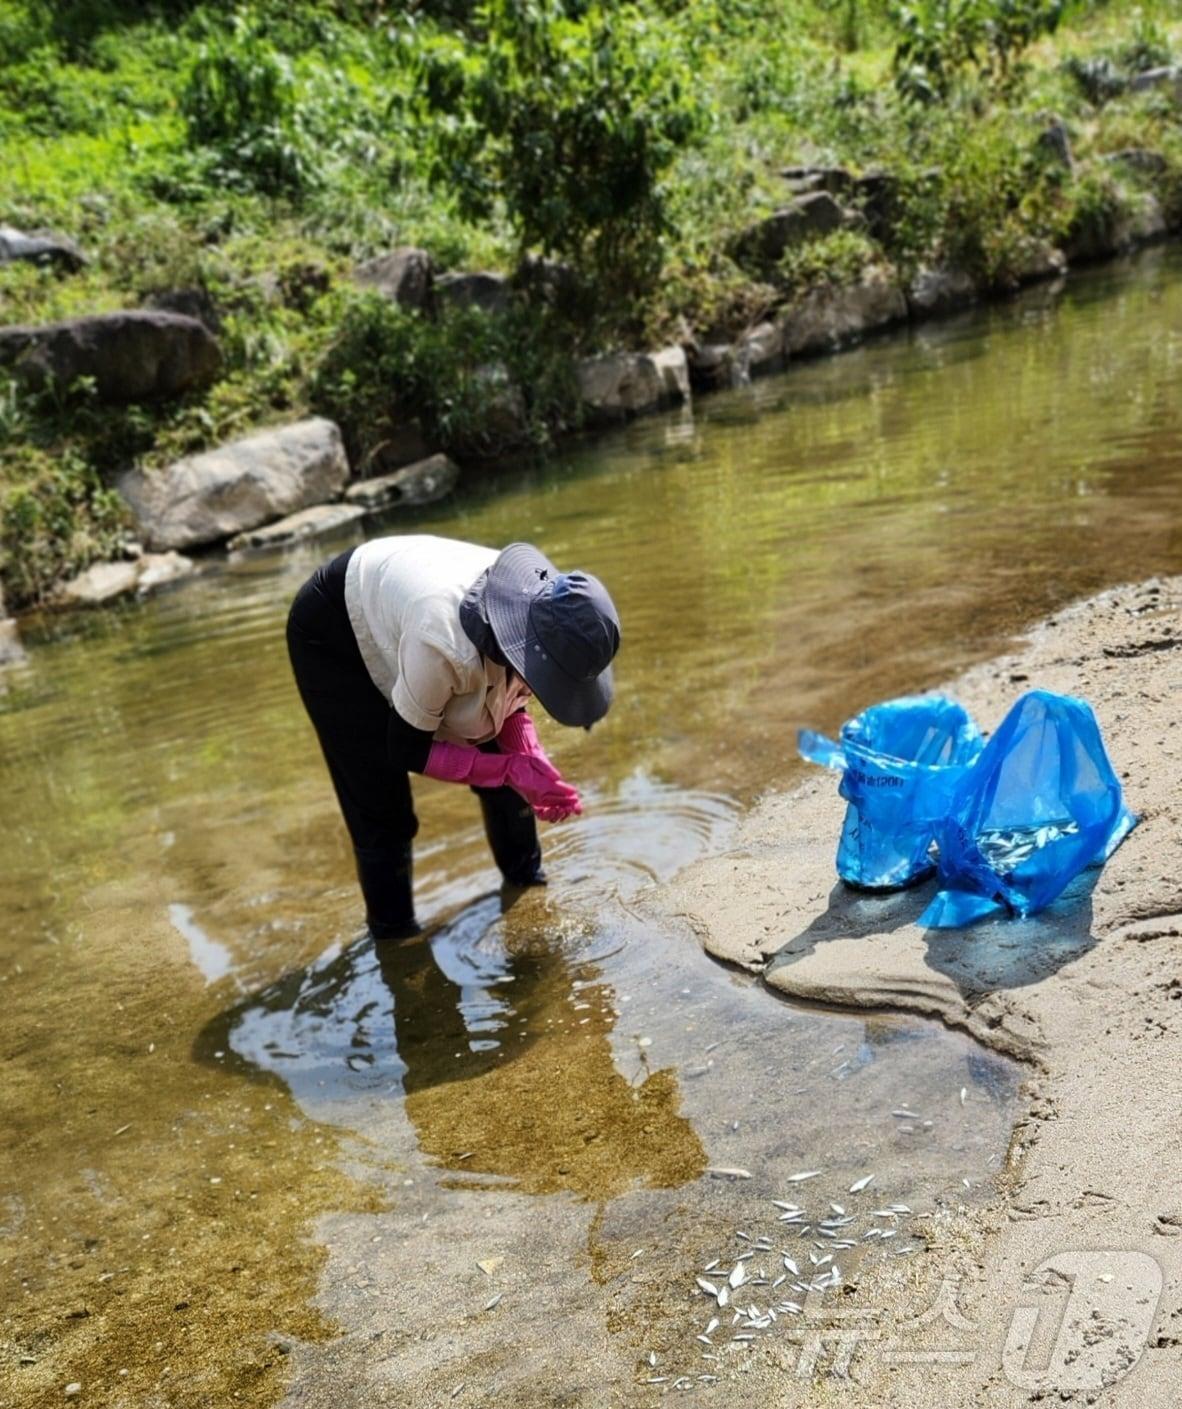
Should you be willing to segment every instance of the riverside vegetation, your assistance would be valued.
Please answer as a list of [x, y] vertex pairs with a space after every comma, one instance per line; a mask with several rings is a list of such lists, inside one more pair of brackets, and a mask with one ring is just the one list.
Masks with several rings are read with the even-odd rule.
[[[370, 473], [390, 445], [413, 444], [479, 459], [548, 445], [586, 418], [576, 363], [600, 351], [681, 343], [703, 379], [715, 374], [704, 349], [739, 346], [777, 313], [817, 294], [875, 280], [909, 293], [913, 310], [999, 290], [1091, 257], [1182, 225], [1181, 21], [1169, 0], [894, 0], [649, 0], [625, 6], [584, 0], [425, 0], [418, 5], [349, 0], [305, 4], [7, 0], [0, 7], [0, 225], [66, 237], [77, 247], [56, 258], [0, 260], [0, 323], [24, 326], [153, 305], [199, 316], [221, 345], [217, 371], [178, 393], [112, 405], [93, 376], [31, 382], [0, 366], [0, 579], [10, 607], [41, 602], [65, 575], [125, 551], [136, 530], [113, 480], [131, 467], [153, 468], [271, 424], [324, 415], [340, 425], [353, 473]], [[395, 297], [355, 274], [372, 260], [405, 245], [422, 251], [415, 294]], [[768, 222], [804, 192], [836, 218]]]

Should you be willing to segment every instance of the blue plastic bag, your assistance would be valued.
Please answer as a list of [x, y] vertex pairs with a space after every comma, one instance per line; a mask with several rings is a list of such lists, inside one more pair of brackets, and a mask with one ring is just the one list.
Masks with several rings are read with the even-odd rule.
[[1092, 708], [1080, 699], [1036, 690], [1023, 695], [1014, 705], [969, 772], [962, 776], [938, 833], [940, 890], [918, 921], [932, 928], [958, 927], [1002, 910], [1025, 917], [1046, 907], [1088, 866], [1105, 862], [1138, 820], [1124, 805], [1121, 786], [1110, 764]]
[[895, 889], [920, 881], [934, 871], [931, 849], [936, 826], [947, 814], [956, 786], [983, 746], [979, 729], [961, 705], [943, 696], [905, 697], [875, 705], [843, 724], [839, 743], [807, 729], [799, 732], [798, 747], [805, 760], [843, 771], [839, 791], [848, 804], [837, 854], [837, 872], [846, 883], [869, 889]]

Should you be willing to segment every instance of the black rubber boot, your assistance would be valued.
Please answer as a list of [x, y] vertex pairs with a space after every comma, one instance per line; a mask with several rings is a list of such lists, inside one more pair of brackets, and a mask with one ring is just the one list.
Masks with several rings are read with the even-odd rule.
[[546, 884], [546, 877], [541, 865], [541, 851], [534, 813], [528, 804], [513, 788], [475, 789], [480, 800], [485, 831], [493, 857], [505, 880], [510, 886], [525, 887]]
[[369, 851], [355, 850], [357, 872], [366, 907], [366, 919], [369, 930], [376, 941], [395, 940], [419, 934], [420, 928], [414, 914], [412, 867], [412, 845], [408, 842], [402, 847]]

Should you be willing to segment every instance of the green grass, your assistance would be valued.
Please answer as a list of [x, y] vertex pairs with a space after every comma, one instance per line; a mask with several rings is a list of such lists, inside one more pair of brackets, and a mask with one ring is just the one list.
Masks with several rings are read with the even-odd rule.
[[[901, 277], [942, 258], [967, 266], [984, 284], [1005, 287], [1034, 240], [1056, 242], [1090, 223], [1116, 220], [1149, 190], [1182, 221], [1182, 146], [1177, 111], [1162, 93], [1097, 99], [1093, 78], [1182, 56], [1182, 21], [1172, 0], [1070, 4], [1056, 33], [1036, 39], [1002, 83], [970, 66], [956, 72], [942, 103], [917, 106], [896, 91], [891, 59], [899, 34], [885, 6], [862, 0], [655, 0], [611, 10], [613, 43], [643, 59], [603, 70], [603, 98], [588, 99], [575, 73], [532, 75], [523, 49], [510, 73], [516, 108], [476, 100], [487, 57], [475, 6], [456, 0], [413, 7], [352, 0], [301, 5], [256, 4], [238, 25], [230, 4], [99, 0], [0, 0], [0, 222], [71, 234], [92, 259], [83, 273], [65, 277], [16, 265], [0, 271], [0, 321], [32, 323], [141, 304], [177, 287], [206, 289], [221, 313], [224, 374], [208, 391], [164, 406], [100, 408], [87, 388], [32, 398], [0, 374], [0, 574], [11, 606], [39, 601], [58, 578], [115, 549], [129, 529], [108, 486], [122, 468], [163, 462], [268, 423], [317, 411], [341, 417], [352, 452], [359, 458], [412, 408], [436, 437], [471, 455], [544, 444], [577, 420], [569, 367], [577, 352], [667, 338], [686, 328], [735, 331], [805, 286], [853, 278], [868, 262], [894, 264]], [[441, 268], [514, 269], [524, 238], [562, 246], [565, 212], [516, 209], [516, 188], [536, 190], [512, 164], [549, 102], [573, 124], [591, 121], [604, 161], [644, 161], [622, 288], [592, 224], [561, 253], [579, 266], [580, 296], [566, 313], [521, 304], [500, 320], [467, 315], [435, 323], [381, 308], [350, 285], [352, 263], [406, 242], [427, 247]], [[847, 231], [792, 254], [780, 269], [756, 277], [727, 258], [728, 237], [787, 198], [780, 167], [805, 161], [895, 173], [899, 193], [881, 241]], [[491, 366], [502, 369], [524, 392], [516, 434], [482, 429]], [[1052, 111], [1069, 126], [1076, 163], [1071, 174], [1037, 154], [1036, 137]], [[416, 82], [440, 53], [466, 86], [453, 103], [424, 103]], [[1102, 161], [1105, 154], [1136, 146], [1161, 154], [1165, 171], [1148, 173]], [[539, 53], [588, 52], [578, 21], [539, 41]], [[572, 214], [602, 221], [603, 202], [580, 212], [578, 180], [561, 188]], [[516, 35], [511, 0], [496, 0], [490, 13]]]

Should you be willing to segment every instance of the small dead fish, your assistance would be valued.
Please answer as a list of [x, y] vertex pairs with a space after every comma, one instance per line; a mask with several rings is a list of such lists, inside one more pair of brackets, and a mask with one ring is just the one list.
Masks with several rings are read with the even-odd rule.
[[648, 1363], [651, 1367], [655, 1367], [657, 1362], [657, 1356], [655, 1350], [650, 1350], [648, 1353], [646, 1358]]
[[750, 1171], [740, 1167], [706, 1167], [705, 1174], [714, 1178], [738, 1180], [747, 1180], [753, 1177]]
[[713, 1297], [717, 1298], [719, 1294], [719, 1289], [715, 1284], [698, 1275], [695, 1280], [699, 1288], [705, 1293]]
[[771, 1284], [771, 1289], [774, 1290], [786, 1280], [787, 1273], [779, 1275]]
[[919, 1113], [910, 1110], [905, 1108], [900, 1108], [891, 1111], [892, 1116], [903, 1119], [922, 1119]]
[[861, 1178], [853, 1183], [849, 1188], [849, 1193], [856, 1193], [865, 1189], [875, 1178], [874, 1173]]
[[773, 1199], [772, 1204], [785, 1211], [803, 1214], [803, 1210], [795, 1203], [788, 1201]]
[[831, 1203], [830, 1208], [832, 1212], [840, 1216], [845, 1215], [845, 1208], [839, 1204]]
[[698, 1340], [708, 1346], [713, 1347], [713, 1342], [708, 1335], [702, 1333], [694, 1337]]
[[724, 1285], [719, 1290], [717, 1294], [717, 1303], [719, 1307], [724, 1307], [728, 1304], [730, 1297], [729, 1288]]
[[795, 1276], [799, 1276], [799, 1268], [796, 1262], [790, 1257], [785, 1255], [783, 1259], [783, 1264], [786, 1270]]
[[742, 1262], [738, 1262], [732, 1270], [728, 1278], [728, 1285], [733, 1289], [737, 1289], [742, 1286], [747, 1279], [747, 1274], [746, 1269]]
[[720, 1266], [720, 1259], [714, 1259], [704, 1267], [703, 1271], [709, 1272], [715, 1270]]
[[659, 1384], [666, 1383], [669, 1377], [665, 1376], [654, 1376], [647, 1379], [645, 1383], [652, 1384]]
[[706, 1326], [704, 1334], [711, 1335], [718, 1327], [720, 1323], [719, 1318], [715, 1317], [712, 1317]]
[[787, 1182], [803, 1182], [819, 1176], [824, 1171], [820, 1170], [813, 1170], [809, 1171], [800, 1171], [789, 1176]]
[[753, 1334], [748, 1332], [732, 1335], [732, 1342], [749, 1342], [754, 1340], [755, 1338]]
[[465, 1388], [465, 1382], [462, 1382], [451, 1391], [449, 1398], [453, 1400], [456, 1399]]
[[495, 1308], [501, 1301], [503, 1297], [504, 1293], [497, 1293], [487, 1302], [483, 1308], [486, 1312]]
[[892, 1208], [886, 1209], [874, 1210], [869, 1216], [873, 1218], [887, 1218], [897, 1220], [899, 1214]]
[[912, 1212], [912, 1210], [908, 1205], [897, 1203], [890, 1206], [890, 1207], [893, 1212], [900, 1214], [908, 1214]]
[[630, 1256], [630, 1260], [635, 1260], [643, 1255], [646, 1249], [642, 1248], [637, 1248]]
[[736, 1230], [734, 1235], [738, 1238], [748, 1242], [751, 1242], [751, 1235], [744, 1231], [740, 1230]]
[[960, 1090], [960, 1102], [963, 1107], [965, 1105], [967, 1098], [967, 1088], [962, 1087]]
[[828, 1238], [835, 1238], [837, 1235], [834, 1230], [818, 1226], [815, 1231], [816, 1231], [818, 1235]]

